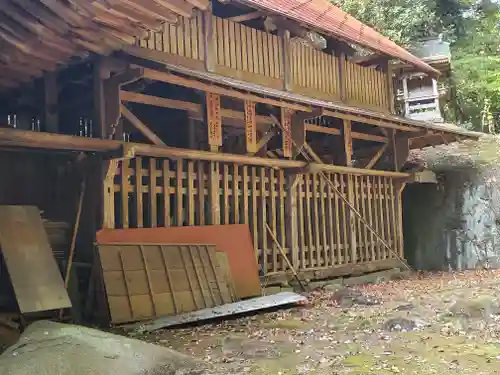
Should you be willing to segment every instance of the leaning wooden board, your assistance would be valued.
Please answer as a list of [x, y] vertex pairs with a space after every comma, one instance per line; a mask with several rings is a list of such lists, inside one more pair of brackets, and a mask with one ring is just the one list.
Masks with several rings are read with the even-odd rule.
[[108, 244], [98, 246], [99, 256], [109, 308], [111, 323], [117, 324], [144, 320], [162, 316], [173, 315], [226, 304], [235, 301], [227, 271], [217, 258], [214, 245], [166, 244]]
[[234, 282], [237, 298], [244, 298], [261, 296], [261, 288], [256, 257], [253, 247], [249, 226], [245, 224], [189, 226], [184, 227], [112, 229], [103, 229], [97, 233], [97, 244], [118, 243], [164, 243], [177, 244], [181, 243], [200, 244], [215, 244], [217, 251], [227, 253], [231, 274]]
[[21, 313], [39, 312], [71, 307], [71, 303], [59, 270], [56, 263], [38, 208], [33, 206], [0, 206], [0, 247]]

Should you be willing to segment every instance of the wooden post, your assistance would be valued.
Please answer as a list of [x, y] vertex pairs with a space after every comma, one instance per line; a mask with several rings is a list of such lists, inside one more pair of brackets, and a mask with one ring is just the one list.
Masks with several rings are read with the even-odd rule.
[[218, 151], [220, 146], [222, 146], [222, 126], [221, 113], [220, 94], [208, 93], [206, 95], [207, 121], [208, 135], [208, 141], [211, 151], [216, 152]]
[[106, 121], [105, 98], [103, 78], [103, 67], [102, 60], [103, 59], [99, 58], [94, 62], [93, 77], [94, 105], [93, 134], [99, 138], [103, 139], [107, 137]]
[[404, 250], [403, 215], [403, 193], [406, 183], [404, 182], [399, 182], [395, 184], [396, 192], [396, 203], [397, 225], [396, 227], [398, 232], [396, 242], [397, 240], [397, 252], [401, 259], [404, 259]]
[[[351, 248], [351, 260], [353, 264], [357, 263], [358, 255], [356, 231], [357, 230], [356, 221], [356, 217], [352, 211], [349, 208], [347, 213], [349, 225], [349, 233]], [[344, 142], [346, 165], [351, 168], [353, 164], [352, 159], [353, 150], [352, 143], [351, 120], [343, 120], [343, 128]], [[347, 174], [347, 191], [348, 199], [349, 203], [353, 206], [355, 205], [355, 181], [352, 174]]]
[[395, 114], [395, 105], [394, 90], [394, 86], [392, 76], [392, 69], [391, 67], [390, 60], [386, 60], [388, 61], [382, 65], [382, 71], [386, 76], [387, 92], [386, 90], [387, 105], [388, 103], [387, 110], [391, 113]]
[[293, 144], [291, 135], [292, 117], [293, 113], [290, 109], [281, 107], [281, 123], [282, 127], [283, 157], [290, 158], [293, 154], [292, 149]]
[[340, 53], [338, 57], [339, 63], [338, 65], [339, 69], [338, 75], [339, 79], [339, 85], [340, 99], [343, 103], [346, 99], [346, 94], [345, 89], [346, 85], [345, 64], [346, 58], [344, 53]]
[[300, 264], [299, 259], [298, 216], [297, 208], [298, 204], [297, 189], [297, 183], [298, 175], [291, 175], [287, 177], [287, 187], [288, 185], [286, 201], [286, 224], [285, 222], [286, 230], [287, 246], [289, 249], [289, 253], [291, 256], [291, 261], [295, 269], [299, 269]]
[[389, 129], [388, 133], [389, 137], [390, 144], [391, 158], [393, 170], [397, 172], [400, 171], [407, 159], [409, 154], [409, 138], [404, 135], [399, 136], [399, 135], [395, 129]]
[[353, 166], [352, 159], [353, 153], [352, 138], [351, 125], [351, 121], [349, 120], [344, 119], [343, 122], [344, 147], [345, 150], [346, 166], [351, 167]]
[[304, 145], [306, 141], [306, 135], [305, 120], [299, 116], [292, 116], [291, 130], [294, 148], [293, 149], [293, 157], [297, 156]]
[[212, 20], [212, 13], [211, 8], [203, 13], [203, 33], [204, 33], [205, 69], [209, 72], [214, 72], [216, 63], [215, 46], [215, 37], [216, 39], [215, 31]]
[[209, 174], [209, 188], [210, 200], [211, 220], [210, 224], [215, 225], [220, 224], [220, 170], [218, 162], [210, 162], [209, 167], [210, 167]]
[[58, 118], [58, 96], [57, 77], [57, 73], [53, 72], [47, 72], [44, 78], [44, 123], [45, 131], [51, 133], [58, 133], [59, 129]]
[[292, 81], [291, 68], [291, 51], [290, 30], [283, 30], [280, 34], [282, 39], [283, 51], [283, 83], [285, 91], [289, 91], [291, 86]]
[[121, 113], [120, 110], [120, 86], [118, 81], [110, 79], [108, 79], [103, 82], [104, 92], [105, 118], [105, 126], [107, 130], [107, 138], [112, 138], [120, 140], [124, 139], [123, 138], [123, 128], [118, 129], [120, 122]]
[[191, 149], [196, 149], [196, 123], [194, 119], [190, 118], [188, 120], [188, 130], [187, 128], [188, 133], [187, 140], [188, 148]]
[[256, 112], [256, 108], [255, 102], [249, 101], [248, 100], [244, 102], [245, 128], [245, 132], [246, 152], [252, 154], [257, 153], [257, 139]]
[[404, 116], [408, 116], [409, 114], [409, 98], [408, 83], [408, 79], [405, 75], [402, 80], [403, 86], [404, 106]]

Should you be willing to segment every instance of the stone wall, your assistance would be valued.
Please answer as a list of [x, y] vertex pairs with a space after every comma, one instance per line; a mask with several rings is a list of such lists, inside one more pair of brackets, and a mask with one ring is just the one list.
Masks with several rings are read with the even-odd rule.
[[488, 267], [497, 268], [500, 264], [500, 171], [494, 167], [484, 165], [479, 167], [443, 168], [439, 171], [440, 184], [413, 184], [406, 187], [404, 194], [404, 211], [405, 255], [412, 267], [416, 269], [427, 270], [467, 269]]

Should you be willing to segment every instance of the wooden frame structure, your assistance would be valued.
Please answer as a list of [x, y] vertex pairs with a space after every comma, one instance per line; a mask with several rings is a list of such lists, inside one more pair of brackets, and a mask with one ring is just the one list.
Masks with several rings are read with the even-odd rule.
[[[478, 134], [403, 119], [394, 115], [392, 80], [389, 59], [406, 57], [425, 71], [426, 65], [385, 41], [385, 57], [369, 61], [355, 56], [346, 42], [326, 29], [305, 28], [296, 18], [274, 14], [272, 9], [253, 8], [245, 1], [223, 4], [197, 0], [165, 0], [168, 9], [162, 16], [175, 15], [159, 30], [150, 26], [147, 35], [127, 29], [135, 38], [133, 42], [115, 49], [113, 56], [95, 56], [54, 73], [44, 74], [40, 83], [11, 91], [0, 101], [5, 124], [18, 129], [0, 129], [0, 147], [10, 150], [37, 149], [92, 154], [91, 199], [98, 212], [90, 212], [87, 234], [102, 228], [118, 228], [224, 224], [249, 224], [262, 277], [278, 281], [290, 277], [290, 269], [266, 229], [269, 225], [295, 269], [313, 279], [396, 266], [404, 257], [402, 225], [402, 191], [411, 174], [402, 171], [410, 149], [475, 138]], [[111, 14], [122, 19], [139, 18], [139, 9], [155, 20], [161, 10], [157, 2], [122, 0], [116, 10], [109, 8], [91, 23], [111, 22]], [[325, 39], [327, 48], [321, 50], [297, 37], [316, 33]], [[263, 15], [275, 18], [276, 30], [266, 30]], [[23, 77], [7, 82], [4, 88], [16, 87], [27, 79]], [[93, 1], [92, 7], [100, 9], [100, 1]], [[32, 96], [43, 95], [42, 104]], [[361, 47], [372, 48], [368, 40]]]

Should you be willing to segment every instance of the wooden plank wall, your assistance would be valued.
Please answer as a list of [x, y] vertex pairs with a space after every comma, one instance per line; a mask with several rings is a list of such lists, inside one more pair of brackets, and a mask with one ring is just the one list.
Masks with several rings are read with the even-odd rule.
[[292, 90], [298, 92], [317, 97], [326, 97], [330, 100], [340, 100], [340, 95], [339, 64], [336, 56], [319, 51], [312, 47], [308, 46], [296, 41], [291, 41], [291, 68]]
[[[146, 157], [139, 157], [125, 162], [118, 168], [118, 172], [105, 188], [106, 227], [114, 228], [201, 225], [220, 224], [248, 224], [251, 230], [255, 252], [263, 275], [277, 274], [288, 269], [264, 226], [268, 224], [296, 267], [301, 270], [322, 269], [343, 264], [362, 263], [395, 258], [375, 238], [359, 220], [355, 220], [355, 236], [351, 235], [347, 218], [349, 209], [317, 174], [306, 174], [287, 176], [285, 171], [264, 167], [204, 161], [159, 159]], [[363, 216], [392, 247], [402, 254], [402, 240], [400, 200], [396, 199], [396, 182], [390, 178], [373, 176], [350, 176], [354, 183], [354, 205]], [[327, 176], [344, 195], [348, 196], [348, 175], [332, 173]]]
[[381, 109], [388, 112], [390, 108], [388, 101], [388, 83], [387, 74], [368, 67], [364, 67], [344, 59], [341, 63], [343, 64], [343, 73], [342, 77], [345, 90], [345, 101], [350, 104], [365, 106], [376, 109]]

